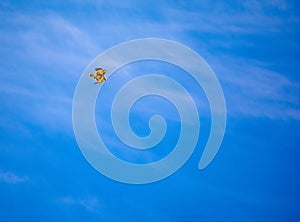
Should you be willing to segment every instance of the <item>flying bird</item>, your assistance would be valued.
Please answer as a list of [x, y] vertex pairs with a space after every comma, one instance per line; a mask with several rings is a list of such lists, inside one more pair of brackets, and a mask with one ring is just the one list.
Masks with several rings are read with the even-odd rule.
[[97, 81], [94, 84], [102, 83], [106, 81], [106, 79], [104, 75], [106, 74], [106, 70], [101, 68], [95, 68], [96, 73], [95, 74], [93, 73], [88, 74], [91, 75], [89, 76], [93, 78]]

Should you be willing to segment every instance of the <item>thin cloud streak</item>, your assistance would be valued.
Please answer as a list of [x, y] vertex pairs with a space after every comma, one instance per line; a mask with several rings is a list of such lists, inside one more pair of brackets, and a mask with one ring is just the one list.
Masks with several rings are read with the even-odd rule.
[[275, 72], [263, 67], [263, 64], [258, 64], [252, 61], [244, 59], [239, 59], [227, 57], [222, 57], [222, 64], [216, 61], [216, 68], [220, 74], [220, 78], [224, 86], [225, 95], [228, 106], [229, 115], [237, 116], [242, 115], [253, 117], [266, 117], [272, 119], [291, 119], [300, 120], [300, 109], [299, 105], [300, 97], [300, 84], [294, 82], [290, 80], [281, 73]]
[[[52, 127], [61, 129], [70, 124], [72, 99], [74, 78], [70, 78], [75, 74], [78, 75], [78, 67], [81, 72], [84, 64], [86, 64], [90, 53], [95, 50], [93, 42], [85, 32], [64, 18], [53, 13], [48, 13], [41, 18], [35, 15], [7, 12], [2, 11], [0, 16], [5, 18], [10, 26], [15, 28], [13, 32], [11, 29], [2, 29], [0, 39], [5, 47], [1, 47], [0, 51], [10, 50], [9, 54], [3, 52], [3, 57], [9, 60], [14, 59], [16, 66], [12, 65], [8, 67], [5, 62], [0, 69], [1, 74], [0, 89], [2, 96], [2, 113], [7, 109], [19, 110], [14, 114], [28, 122], [34, 122], [47, 127]], [[32, 64], [31, 68], [23, 68], [28, 66], [28, 64]], [[22, 70], [21, 76], [19, 70], [22, 65]], [[30, 101], [30, 106], [25, 105]]]
[[15, 184], [24, 183], [30, 181], [29, 177], [27, 176], [19, 176], [11, 172], [6, 172], [0, 171], [0, 183], [3, 182], [1, 183], [11, 184]]
[[64, 204], [69, 205], [75, 205], [83, 207], [86, 210], [92, 213], [100, 214], [102, 208], [100, 203], [97, 197], [91, 196], [85, 198], [63, 197], [58, 199], [58, 201]]

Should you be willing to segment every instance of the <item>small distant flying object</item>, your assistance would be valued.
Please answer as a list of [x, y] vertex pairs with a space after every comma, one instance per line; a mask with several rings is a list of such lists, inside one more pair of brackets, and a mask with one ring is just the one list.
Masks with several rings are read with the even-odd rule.
[[97, 81], [93, 84], [103, 83], [102, 82], [106, 81], [106, 78], [103, 76], [106, 74], [106, 70], [101, 68], [95, 68], [96, 73], [95, 74], [93, 73], [88, 74], [91, 75], [89, 76], [93, 78]]

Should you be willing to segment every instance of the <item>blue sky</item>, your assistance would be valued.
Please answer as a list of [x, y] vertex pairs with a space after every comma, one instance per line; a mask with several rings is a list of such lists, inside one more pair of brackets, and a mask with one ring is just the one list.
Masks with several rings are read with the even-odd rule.
[[[98, 1], [94, 0], [38, 1], [4, 1], [0, 3], [0, 207], [0, 221], [206, 221], [300, 221], [300, 175], [299, 171], [300, 93], [299, 59], [300, 55], [300, 7], [297, 1], [274, 0], [252, 1], [165, 1]], [[202, 111], [200, 139], [192, 156], [182, 168], [170, 177], [155, 183], [143, 185], [124, 184], [109, 179], [100, 174], [89, 165], [81, 153], [74, 136], [72, 124], [72, 102], [77, 83], [84, 69], [98, 54], [124, 41], [147, 37], [164, 38], [179, 42], [195, 50], [210, 64], [218, 78], [223, 89], [227, 106], [227, 128], [221, 148], [213, 162], [202, 172], [197, 167], [209, 133], [210, 121], [208, 104], [202, 92], [192, 81], [186, 83], [195, 98], [199, 100], [198, 107]], [[167, 115], [166, 109], [175, 113], [169, 116], [171, 128], [164, 143], [172, 145], [177, 135], [176, 110], [167, 102], [155, 97], [145, 99], [145, 104], [161, 103], [162, 110], [150, 109], [146, 114], [142, 99], [133, 108], [132, 128], [140, 135], [146, 135], [148, 117], [157, 112]], [[162, 66], [150, 62], [141, 66], [133, 66], [126, 69], [139, 73], [145, 70], [167, 72], [176, 71], [175, 75], [180, 75], [180, 69]], [[109, 122], [96, 115], [99, 131], [103, 125], [116, 154], [121, 144], [112, 132]], [[114, 87], [121, 85], [129, 76], [119, 80], [112, 77], [110, 83]], [[107, 115], [101, 108], [101, 101], [97, 100], [96, 113]], [[122, 153], [124, 159], [133, 160], [132, 152]], [[154, 159], [170, 150], [152, 154]]]

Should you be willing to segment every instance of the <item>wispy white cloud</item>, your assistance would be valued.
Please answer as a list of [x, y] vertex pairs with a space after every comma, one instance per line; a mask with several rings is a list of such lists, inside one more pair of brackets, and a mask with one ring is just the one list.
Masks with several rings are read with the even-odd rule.
[[246, 0], [245, 2], [244, 0], [242, 4], [246, 10], [249, 11], [257, 13], [261, 13], [269, 9], [277, 9], [283, 11], [287, 10], [289, 7], [288, 2], [284, 0], [272, 0], [270, 1], [266, 0], [262, 1], [254, 0]]
[[[9, 85], [3, 86], [0, 89], [1, 94], [4, 96], [2, 100], [2, 105], [3, 111], [10, 110], [10, 117], [15, 117], [11, 119], [10, 124], [7, 124], [8, 120], [3, 119], [8, 117], [6, 115], [2, 115], [2, 119], [0, 126], [3, 126], [5, 129], [10, 128], [11, 124], [19, 130], [18, 125], [22, 126], [22, 124], [30, 122], [34, 124], [45, 126], [49, 129], [55, 129], [66, 130], [67, 124], [68, 126], [71, 120], [71, 115], [72, 97], [67, 94], [56, 85], [52, 87], [50, 86], [44, 86], [44, 90], [42, 86], [39, 86], [40, 83], [37, 80], [33, 85], [27, 86], [25, 85], [17, 87]], [[18, 118], [22, 118], [22, 122], [20, 119], [15, 120], [16, 116]], [[53, 90], [53, 87], [56, 87], [56, 91]]]
[[[48, 12], [42, 16], [27, 14], [0, 11], [1, 18], [4, 18], [8, 25], [13, 28], [1, 30], [0, 39], [3, 60], [7, 59], [0, 68], [0, 90], [3, 97], [1, 98], [3, 110], [8, 109], [28, 122], [31, 121], [49, 127], [50, 126], [61, 128], [62, 125], [66, 125], [70, 123], [63, 120], [71, 120], [72, 93], [76, 85], [76, 80], [73, 76], [79, 76], [85, 66], [88, 62], [89, 55], [93, 54], [97, 48], [87, 33], [66, 19], [54, 13]], [[15, 62], [10, 62], [12, 58]], [[22, 72], [18, 70], [22, 67]]]
[[[299, 20], [296, 19], [295, 15], [284, 16], [280, 17], [276, 14], [266, 13], [267, 11], [277, 9], [282, 12], [284, 12], [289, 9], [288, 4], [284, 1], [277, 0], [279, 1], [246, 1], [240, 4], [235, 4], [223, 2], [216, 2], [212, 4], [215, 7], [206, 8], [201, 5], [190, 9], [170, 7], [165, 9], [167, 14], [170, 15], [168, 22], [171, 28], [178, 30], [193, 31], [220, 34], [220, 33], [225, 34], [237, 33], [242, 34], [256, 33], [277, 32], [281, 31], [285, 26], [285, 22], [294, 22], [299, 24]], [[236, 10], [235, 7], [240, 7], [241, 10]]]
[[225, 96], [227, 103], [229, 115], [237, 116], [242, 115], [257, 117], [265, 117], [273, 119], [293, 119], [300, 120], [300, 108], [299, 104], [300, 100], [300, 84], [289, 79], [284, 74], [269, 70], [270, 69], [263, 67], [267, 65], [260, 62], [251, 60], [234, 58], [224, 56], [222, 59], [222, 63], [216, 61], [215, 65], [217, 72], [224, 86]]
[[[168, 7], [160, 7], [155, 11], [159, 18], [150, 17], [142, 21], [134, 20], [130, 17], [125, 19], [114, 11], [107, 13], [98, 20], [86, 18], [90, 24], [76, 23], [68, 18], [51, 11], [38, 12], [31, 14], [7, 12], [2, 12], [1, 17], [13, 28], [0, 30], [1, 51], [17, 55], [19, 62], [32, 65], [31, 72], [26, 72], [26, 77], [15, 81], [13, 76], [1, 75], [1, 92], [8, 95], [2, 103], [19, 110], [21, 115], [40, 124], [61, 128], [62, 124], [70, 124], [71, 116], [72, 94], [79, 76], [92, 57], [102, 51], [104, 46], [126, 40], [143, 37], [161, 37], [173, 39], [183, 39], [183, 43], [188, 42], [192, 45], [196, 42], [202, 46], [195, 50], [202, 53], [214, 44], [223, 47], [241, 43], [237, 41], [224, 41], [217, 39], [207, 45], [205, 41], [201, 41], [188, 33], [192, 31], [207, 33], [227, 35], [233, 32], [240, 34], [258, 32], [277, 32], [285, 25], [283, 18], [267, 15], [266, 10], [270, 8], [285, 11], [290, 9], [289, 4], [281, 0], [255, 2], [251, 4], [247, 2], [238, 5], [244, 9], [235, 13], [226, 3], [220, 2], [207, 9], [199, 3], [192, 9], [183, 5], [168, 5]], [[293, 118], [298, 119], [297, 97], [298, 85], [292, 82], [282, 74], [270, 71], [258, 65], [249, 65], [245, 62], [236, 67], [238, 60], [232, 54], [230, 58], [221, 62], [224, 69], [216, 67], [224, 77], [226, 84], [230, 84], [238, 93], [232, 92], [227, 100], [233, 113], [242, 113], [248, 115]], [[127, 4], [110, 3], [109, 7], [123, 8], [125, 10], [131, 10], [135, 13], [141, 13], [143, 8], [142, 4], [135, 5], [129, 9]], [[288, 20], [294, 24], [298, 24], [298, 20], [291, 15]], [[37, 73], [36, 65], [40, 65], [45, 68], [43, 72]], [[96, 4], [97, 11], [106, 4], [101, 1]], [[11, 70], [0, 70], [1, 73], [9, 73]], [[256, 44], [246, 40], [245, 44]], [[30, 101], [30, 106], [26, 105], [26, 101]], [[78, 0], [77, 4], [83, 1]]]
[[6, 172], [0, 171], [0, 182], [10, 184], [17, 184], [26, 182], [30, 181], [29, 177], [27, 176], [19, 176], [11, 172]]
[[43, 17], [26, 15], [16, 15], [14, 21], [18, 27], [22, 21], [27, 20], [21, 32], [17, 30], [15, 34], [19, 41], [21, 41], [23, 48], [23, 52], [28, 56], [26, 57], [31, 58], [37, 63], [41, 63], [47, 65], [53, 65], [62, 67], [65, 66], [76, 66], [85, 62], [87, 57], [94, 52], [97, 51], [97, 45], [92, 42], [92, 40], [87, 33], [61, 16], [53, 14], [50, 14]]
[[100, 203], [97, 197], [91, 196], [85, 198], [63, 197], [58, 199], [58, 201], [64, 204], [71, 205], [75, 205], [83, 207], [86, 210], [90, 212], [99, 214], [100, 213], [102, 208]]

